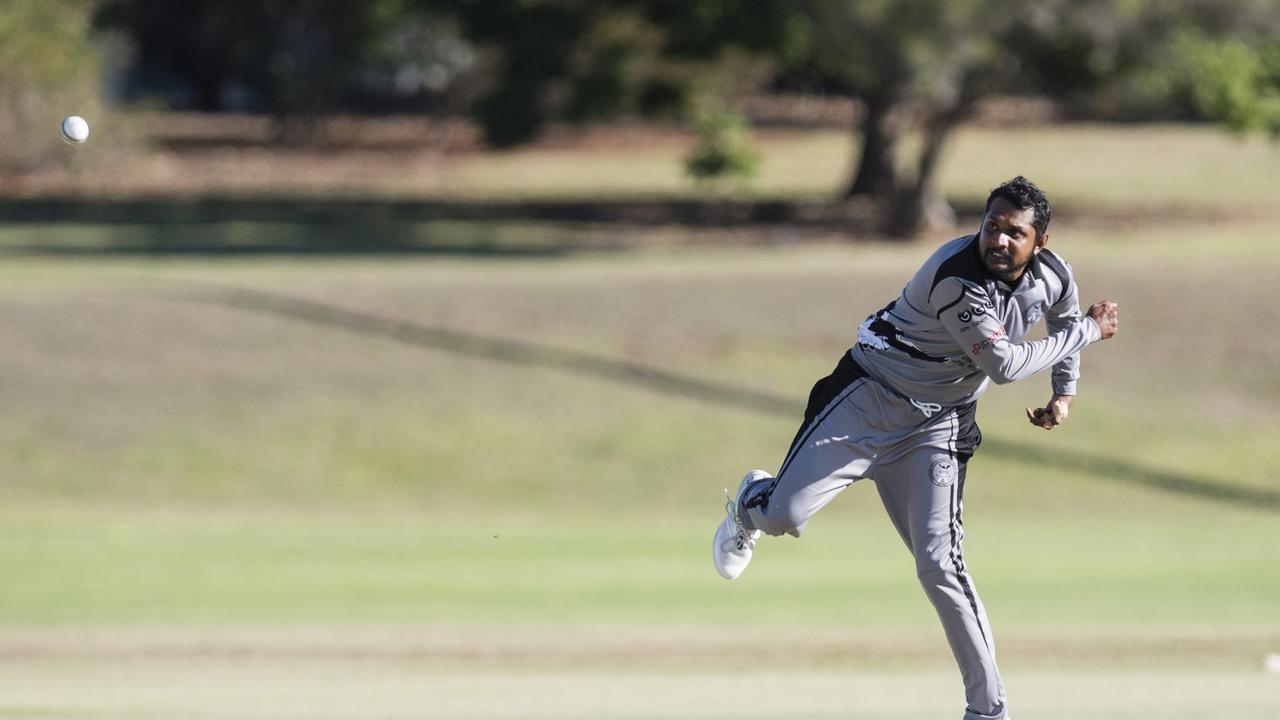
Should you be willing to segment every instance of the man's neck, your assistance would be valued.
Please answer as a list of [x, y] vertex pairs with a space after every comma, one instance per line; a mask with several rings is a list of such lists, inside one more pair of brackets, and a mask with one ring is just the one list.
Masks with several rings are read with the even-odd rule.
[[1016, 287], [1019, 283], [1026, 271], [1026, 267], [1021, 268], [1015, 275], [1009, 276], [992, 275], [1011, 287]]

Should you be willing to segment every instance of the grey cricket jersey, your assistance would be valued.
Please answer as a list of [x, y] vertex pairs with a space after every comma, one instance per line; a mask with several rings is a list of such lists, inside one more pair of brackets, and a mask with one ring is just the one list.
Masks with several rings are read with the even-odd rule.
[[[850, 354], [872, 377], [914, 401], [926, 413], [975, 401], [993, 380], [998, 384], [1016, 381], [1051, 367], [1053, 392], [1074, 395], [1079, 374], [1079, 351], [1102, 336], [1096, 323], [1080, 311], [1076, 285], [1069, 265], [1047, 248], [1033, 257], [1018, 283], [1013, 287], [989, 274], [979, 256], [976, 233], [946, 243], [929, 258], [892, 303], [864, 320]], [[1023, 342], [1023, 338], [1042, 316], [1049, 332], [1045, 338]]]

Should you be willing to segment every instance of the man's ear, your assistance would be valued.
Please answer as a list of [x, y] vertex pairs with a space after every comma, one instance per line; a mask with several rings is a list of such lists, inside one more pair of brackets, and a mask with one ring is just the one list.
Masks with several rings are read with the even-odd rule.
[[1033, 248], [1033, 255], [1038, 254], [1047, 244], [1049, 240], [1049, 235], [1047, 231], [1037, 239]]

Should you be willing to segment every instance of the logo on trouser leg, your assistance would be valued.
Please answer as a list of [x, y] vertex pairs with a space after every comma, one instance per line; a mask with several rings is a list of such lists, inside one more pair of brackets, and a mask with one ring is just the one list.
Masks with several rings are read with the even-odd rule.
[[934, 484], [940, 487], [946, 487], [951, 485], [957, 480], [957, 463], [953, 460], [948, 459], [934, 461], [930, 471], [931, 479]]

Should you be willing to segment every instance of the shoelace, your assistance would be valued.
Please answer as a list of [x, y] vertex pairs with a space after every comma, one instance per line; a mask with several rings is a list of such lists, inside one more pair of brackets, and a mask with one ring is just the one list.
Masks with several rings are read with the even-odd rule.
[[926, 418], [930, 418], [936, 413], [942, 411], [942, 406], [937, 403], [923, 403], [914, 399], [910, 399], [911, 404], [922, 412]]
[[736, 534], [733, 539], [735, 547], [740, 550], [753, 546], [756, 539], [755, 532], [747, 529], [740, 519], [736, 500], [730, 497], [728, 489], [724, 488], [726, 503], [725, 508], [727, 513], [734, 523], [736, 528]]

